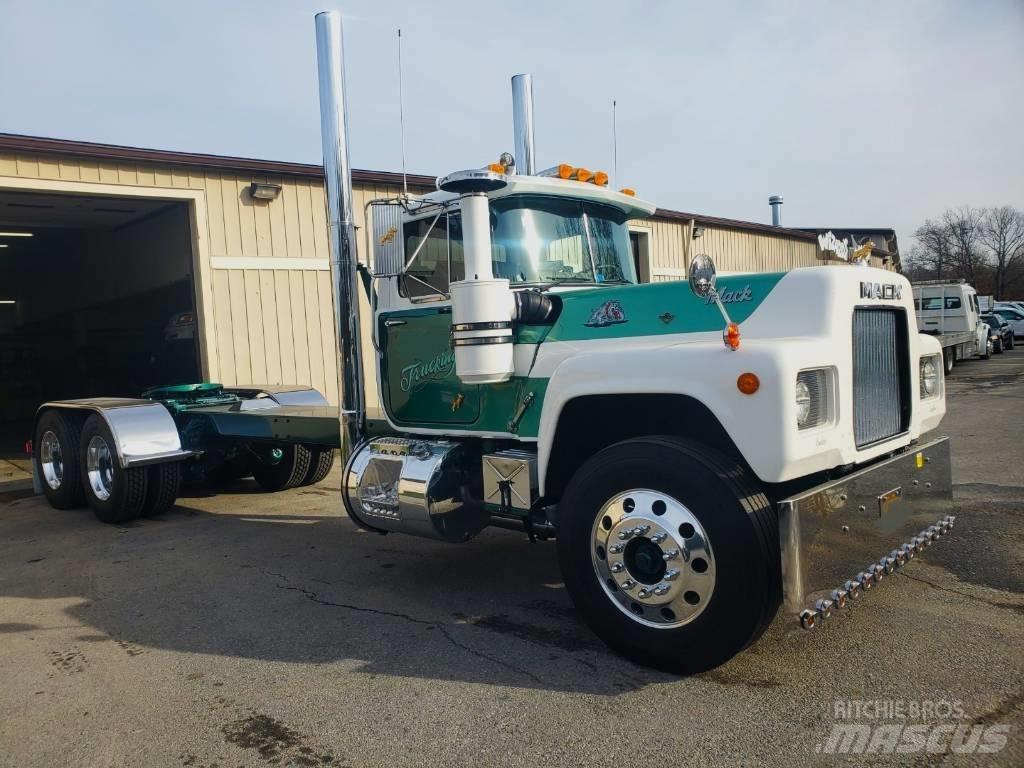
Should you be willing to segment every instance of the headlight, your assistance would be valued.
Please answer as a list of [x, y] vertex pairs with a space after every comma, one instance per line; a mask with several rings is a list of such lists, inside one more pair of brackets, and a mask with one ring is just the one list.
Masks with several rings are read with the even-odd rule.
[[830, 407], [829, 386], [831, 377], [828, 369], [816, 369], [799, 372], [795, 388], [795, 399], [798, 429], [807, 429], [821, 425], [829, 420]]
[[921, 399], [932, 397], [937, 393], [939, 384], [939, 373], [937, 363], [937, 356], [933, 355], [932, 356], [922, 357], [920, 361], [919, 377], [920, 379], [920, 395]]

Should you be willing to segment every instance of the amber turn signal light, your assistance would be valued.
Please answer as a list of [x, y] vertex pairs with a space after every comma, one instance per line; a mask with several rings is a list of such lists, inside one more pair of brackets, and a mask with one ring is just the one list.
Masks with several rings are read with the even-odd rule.
[[753, 372], [745, 372], [740, 375], [737, 380], [737, 387], [741, 393], [748, 395], [752, 395], [758, 391], [760, 382], [758, 377]]
[[723, 332], [723, 339], [725, 346], [734, 351], [738, 349], [740, 345], [740, 330], [739, 325], [734, 322], [730, 322]]

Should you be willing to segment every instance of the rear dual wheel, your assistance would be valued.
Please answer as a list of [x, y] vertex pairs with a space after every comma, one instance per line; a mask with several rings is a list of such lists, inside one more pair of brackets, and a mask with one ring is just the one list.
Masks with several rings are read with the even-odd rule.
[[557, 544], [563, 578], [570, 596], [592, 630], [615, 651], [640, 664], [682, 674], [701, 672], [723, 663], [758, 638], [772, 620], [781, 601], [777, 524], [773, 509], [750, 475], [735, 461], [700, 444], [668, 435], [631, 439], [602, 450], [583, 465], [570, 482], [560, 504]]
[[257, 483], [267, 491], [273, 492], [295, 487], [309, 485], [322, 481], [330, 471], [334, 463], [335, 451], [331, 449], [326, 449], [298, 444], [284, 444], [257, 452], [252, 463], [252, 474]]

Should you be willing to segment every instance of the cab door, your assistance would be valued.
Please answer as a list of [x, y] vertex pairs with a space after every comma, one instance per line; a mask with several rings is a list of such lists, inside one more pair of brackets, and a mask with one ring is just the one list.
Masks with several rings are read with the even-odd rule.
[[479, 385], [465, 385], [456, 377], [454, 352], [450, 341], [451, 305], [434, 305], [383, 313], [379, 317], [380, 326], [378, 337], [381, 341], [383, 391], [385, 404], [392, 421], [402, 426], [421, 426], [468, 425], [478, 421], [480, 409]]

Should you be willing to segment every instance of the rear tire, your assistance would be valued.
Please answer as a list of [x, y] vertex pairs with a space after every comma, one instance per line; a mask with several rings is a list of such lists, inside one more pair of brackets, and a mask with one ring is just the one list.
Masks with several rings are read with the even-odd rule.
[[946, 376], [950, 375], [956, 363], [956, 353], [955, 348], [950, 347], [943, 350], [942, 356], [943, 358], [944, 372]]
[[182, 479], [181, 466], [179, 462], [169, 462], [150, 466], [146, 468], [148, 472], [146, 497], [141, 514], [145, 516], [153, 516], [160, 515], [170, 510], [174, 505], [180, 489]]
[[769, 625], [782, 600], [777, 522], [773, 508], [752, 477], [737, 462], [701, 444], [670, 436], [654, 436], [628, 440], [606, 448], [587, 461], [574, 475], [561, 500], [557, 543], [562, 574], [569, 595], [589, 626], [608, 646], [636, 663], [676, 673], [691, 674], [719, 666], [757, 639]]
[[309, 469], [305, 477], [299, 484], [302, 486], [312, 485], [321, 482], [329, 473], [333, 466], [335, 459], [335, 449], [310, 448], [311, 458]]
[[309, 449], [302, 445], [293, 445], [275, 446], [284, 453], [279, 461], [272, 463], [259, 455], [253, 460], [252, 473], [255, 480], [265, 491], [274, 492], [294, 487], [300, 484], [304, 479], [309, 471], [312, 457]]
[[85, 502], [79, 460], [82, 426], [79, 421], [57, 410], [47, 410], [40, 416], [36, 428], [33, 445], [33, 459], [36, 475], [40, 480], [44, 494], [51, 506], [57, 509], [70, 509], [83, 506]]
[[98, 519], [106, 523], [121, 523], [138, 517], [142, 512], [147, 496], [147, 467], [123, 468], [117, 455], [116, 443], [109, 427], [101, 417], [94, 414], [85, 421], [82, 431], [80, 450], [80, 468], [85, 496]]

